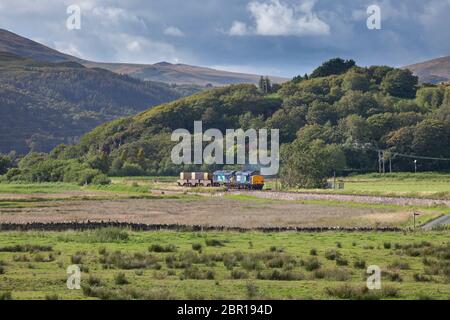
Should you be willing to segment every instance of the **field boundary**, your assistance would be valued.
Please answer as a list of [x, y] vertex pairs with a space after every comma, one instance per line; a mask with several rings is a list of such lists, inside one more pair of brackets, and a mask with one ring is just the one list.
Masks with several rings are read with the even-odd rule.
[[199, 232], [208, 231], [222, 231], [245, 232], [250, 232], [254, 231], [267, 233], [286, 232], [311, 232], [311, 233], [332, 231], [349, 232], [401, 232], [409, 229], [394, 227], [263, 227], [249, 228], [222, 226], [188, 225], [174, 224], [151, 224], [104, 221], [95, 222], [88, 221], [84, 222], [72, 222], [50, 223], [4, 223], [0, 224], [0, 232], [15, 231], [69, 231], [67, 230], [82, 231], [111, 227], [129, 229], [135, 231], [159, 231], [161, 230]]

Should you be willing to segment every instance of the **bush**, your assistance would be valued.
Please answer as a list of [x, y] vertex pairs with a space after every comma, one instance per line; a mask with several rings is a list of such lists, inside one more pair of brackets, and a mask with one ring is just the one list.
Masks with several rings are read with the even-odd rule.
[[149, 252], [165, 253], [174, 252], [177, 250], [176, 246], [171, 244], [166, 246], [164, 246], [157, 244], [152, 244], [148, 249]]
[[337, 251], [333, 249], [334, 250], [329, 250], [325, 252], [325, 255], [326, 259], [331, 260], [335, 260], [341, 256], [341, 254]]
[[0, 252], [32, 252], [47, 251], [51, 251], [53, 250], [52, 246], [46, 245], [36, 245], [27, 244], [23, 245], [16, 245], [10, 246], [0, 247]]
[[382, 274], [382, 276], [390, 281], [402, 282], [404, 280], [398, 272], [393, 272], [383, 271]]
[[263, 266], [260, 261], [257, 260], [247, 256], [241, 261], [241, 265], [245, 270], [249, 271], [256, 270], [262, 270], [263, 268]]
[[72, 264], [77, 264], [77, 265], [82, 263], [83, 255], [81, 254], [75, 254], [71, 256], [71, 260]]
[[413, 275], [414, 280], [418, 282], [430, 282], [432, 281], [432, 277], [416, 273], [416, 274]]
[[102, 285], [102, 281], [97, 277], [90, 275], [87, 281], [87, 283], [91, 286], [100, 286]]
[[336, 265], [341, 266], [347, 266], [348, 264], [348, 260], [342, 257], [338, 257], [336, 260]]
[[252, 299], [258, 296], [259, 296], [259, 289], [257, 285], [253, 282], [250, 282], [250, 281], [246, 283], [246, 294], [248, 299]]
[[231, 272], [231, 278], [234, 279], [246, 279], [248, 278], [248, 274], [245, 271], [241, 270], [234, 270], [232, 271]]
[[351, 277], [351, 271], [344, 269], [335, 268], [329, 269], [322, 269], [322, 268], [314, 271], [312, 275], [314, 279], [323, 279], [339, 281], [348, 281]]
[[220, 240], [216, 239], [205, 239], [205, 242], [207, 246], [224, 246], [224, 242]]
[[383, 245], [385, 249], [391, 249], [392, 245], [390, 242], [384, 242], [384, 244]]
[[235, 255], [231, 254], [224, 254], [222, 258], [224, 266], [229, 270], [233, 269], [237, 264], [237, 259]]
[[117, 273], [114, 277], [114, 281], [116, 285], [124, 285], [129, 284], [129, 282], [126, 277], [124, 273]]
[[287, 281], [297, 281], [302, 280], [304, 279], [304, 275], [300, 273], [294, 273], [290, 271], [286, 271], [274, 270], [272, 271], [258, 272], [257, 277], [258, 279], [263, 280]]
[[196, 251], [201, 252], [202, 250], [202, 245], [199, 243], [196, 243], [192, 244], [192, 249]]
[[147, 255], [139, 253], [129, 254], [125, 254], [117, 250], [116, 252], [109, 254], [100, 257], [100, 261], [106, 268], [113, 266], [117, 268], [128, 270], [133, 269], [139, 269], [150, 268], [158, 270], [162, 267], [158, 262], [159, 258], [152, 255]]
[[111, 183], [111, 180], [104, 174], [97, 174], [92, 180], [92, 184], [99, 185], [107, 185]]
[[310, 250], [310, 255], [315, 256], [317, 256], [317, 249], [313, 248]]
[[403, 262], [398, 260], [396, 260], [388, 266], [391, 268], [403, 270], [407, 270], [411, 268], [407, 262]]
[[49, 294], [45, 295], [45, 300], [59, 300], [59, 296], [56, 294]]
[[312, 257], [305, 261], [301, 261], [301, 265], [303, 265], [306, 270], [309, 271], [313, 271], [319, 269], [321, 266], [321, 264], [317, 258], [313, 257]]
[[382, 298], [393, 298], [398, 297], [399, 291], [396, 287], [384, 286], [382, 290], [369, 290], [366, 286], [356, 287], [345, 284], [340, 286], [332, 288], [326, 288], [325, 290], [328, 295], [342, 299], [361, 300], [378, 300]]
[[9, 291], [5, 291], [7, 292], [0, 292], [0, 300], [12, 300], [12, 293]]
[[360, 259], [356, 259], [358, 260], [355, 260], [353, 265], [354, 265], [355, 268], [360, 269], [364, 269], [366, 268], [366, 264], [365, 260]]
[[127, 231], [123, 229], [119, 228], [111, 227], [107, 227], [105, 228], [97, 229], [93, 231], [90, 231], [86, 236], [89, 241], [89, 242], [104, 243], [117, 242], [128, 241], [129, 239], [129, 235]]

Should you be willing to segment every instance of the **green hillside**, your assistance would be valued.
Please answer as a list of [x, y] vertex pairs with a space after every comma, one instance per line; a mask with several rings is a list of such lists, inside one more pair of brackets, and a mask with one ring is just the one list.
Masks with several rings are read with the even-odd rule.
[[[292, 156], [302, 159], [302, 151], [306, 150], [307, 159], [313, 159], [317, 155], [316, 164], [326, 163], [326, 157], [340, 160], [335, 170], [369, 171], [377, 169], [378, 149], [402, 154], [441, 158], [450, 158], [450, 89], [444, 86], [417, 87], [417, 79], [410, 71], [381, 66], [366, 68], [357, 67], [350, 63], [335, 59], [324, 64], [307, 77], [297, 77], [265, 94], [253, 85], [236, 85], [210, 90], [147, 110], [135, 116], [123, 118], [101, 125], [81, 138], [80, 142], [74, 146], [60, 146], [44, 157], [59, 160], [77, 159], [105, 173], [112, 175], [173, 174], [184, 168], [174, 166], [170, 160], [170, 151], [174, 143], [169, 140], [172, 130], [179, 128], [193, 129], [194, 120], [203, 120], [203, 130], [209, 128], [274, 128], [279, 129], [282, 145], [282, 170], [287, 170], [295, 162]], [[419, 170], [449, 170], [450, 162], [428, 159], [419, 162]], [[414, 171], [411, 158], [397, 157], [393, 159], [393, 170]], [[25, 160], [30, 161], [36, 155], [29, 155]], [[19, 170], [16, 175], [24, 174]], [[214, 168], [202, 167], [209, 170]]]
[[7, 53], [0, 53], [0, 117], [2, 121], [0, 128], [0, 152], [7, 152], [14, 150], [20, 153], [26, 153], [30, 150], [41, 151], [48, 151], [60, 143], [72, 143], [85, 133], [100, 124], [118, 117], [131, 115], [155, 105], [177, 99], [183, 95], [192, 93], [187, 87], [179, 90], [175, 87], [155, 82], [144, 82], [101, 69], [88, 69], [75, 62], [61, 62], [57, 63], [41, 62], [23, 58]]

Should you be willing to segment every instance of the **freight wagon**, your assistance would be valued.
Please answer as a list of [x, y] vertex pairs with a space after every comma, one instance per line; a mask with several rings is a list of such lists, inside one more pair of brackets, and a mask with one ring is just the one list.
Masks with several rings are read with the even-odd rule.
[[212, 186], [212, 176], [210, 173], [204, 172], [181, 172], [180, 174], [180, 178], [177, 182], [179, 186], [185, 186], [194, 187], [201, 186], [208, 187]]
[[176, 182], [180, 186], [197, 187], [195, 186], [216, 187], [224, 186], [228, 188], [239, 189], [247, 189], [262, 190], [264, 186], [264, 177], [257, 171], [232, 171], [220, 170], [213, 173], [203, 172], [180, 172], [180, 179]]

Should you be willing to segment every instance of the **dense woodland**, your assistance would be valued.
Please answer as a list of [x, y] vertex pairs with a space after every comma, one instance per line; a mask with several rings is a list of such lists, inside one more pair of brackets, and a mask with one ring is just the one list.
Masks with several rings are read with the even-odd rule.
[[[383, 66], [359, 67], [351, 60], [334, 59], [326, 62], [309, 75], [299, 76], [280, 86], [271, 86], [262, 90], [253, 85], [233, 85], [206, 91], [152, 108], [135, 116], [123, 118], [101, 125], [82, 137], [76, 145], [60, 145], [47, 154], [30, 153], [18, 163], [18, 168], [10, 169], [3, 179], [10, 181], [18, 180], [39, 181], [75, 181], [88, 184], [96, 179], [106, 183], [108, 179], [102, 174], [115, 175], [175, 175], [181, 170], [200, 170], [199, 167], [183, 167], [172, 165], [170, 158], [170, 151], [175, 143], [170, 141], [171, 132], [180, 127], [192, 131], [194, 120], [203, 120], [203, 129], [216, 128], [223, 130], [227, 128], [271, 128], [280, 129], [282, 168], [280, 174], [286, 186], [321, 187], [325, 177], [334, 173], [363, 172], [376, 171], [378, 167], [378, 150], [385, 150], [385, 160], [391, 159], [393, 171], [414, 171], [413, 158], [408, 157], [450, 158], [450, 87], [443, 85], [418, 85], [418, 80], [410, 71]], [[450, 169], [450, 162], [420, 158], [417, 165], [420, 171], [442, 171]], [[75, 179], [74, 171], [83, 173], [86, 177]], [[203, 166], [201, 170], [214, 170], [215, 166]]]
[[178, 87], [156, 82], [146, 82], [120, 75], [101, 69], [88, 69], [75, 62], [52, 63], [40, 62], [22, 58], [6, 53], [0, 53], [0, 117], [2, 121], [0, 128], [0, 151], [5, 153], [14, 150], [24, 155], [30, 151], [49, 151], [61, 143], [74, 143], [83, 135], [98, 125], [115, 119], [119, 117], [132, 115], [156, 105], [194, 93], [200, 89], [186, 86]]

